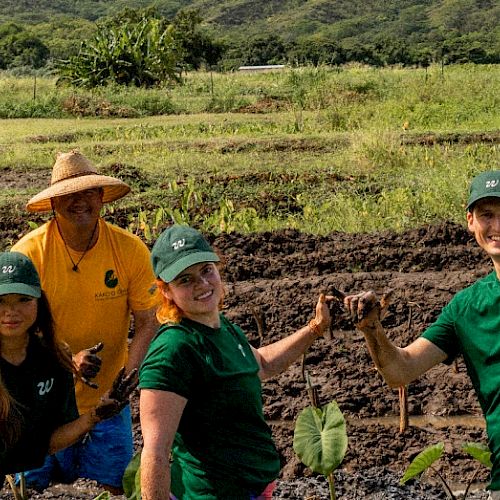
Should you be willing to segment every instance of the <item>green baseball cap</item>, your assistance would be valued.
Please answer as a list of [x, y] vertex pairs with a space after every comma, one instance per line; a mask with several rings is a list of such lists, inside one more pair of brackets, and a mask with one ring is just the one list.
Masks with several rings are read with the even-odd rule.
[[0, 254], [0, 295], [13, 294], [18, 294], [25, 295], [37, 298], [41, 298], [41, 287], [38, 273], [31, 260], [23, 254], [18, 252], [4, 252]]
[[190, 266], [204, 262], [219, 262], [220, 260], [202, 234], [193, 228], [186, 226], [176, 224], [165, 230], [159, 237], [152, 248], [151, 257], [154, 272], [157, 277], [168, 283], [175, 279], [178, 275]]
[[500, 170], [495, 170], [491, 171], [487, 171], [480, 174], [473, 178], [470, 186], [469, 197], [467, 206], [467, 210], [470, 211], [473, 204], [481, 199], [489, 197], [500, 197]]

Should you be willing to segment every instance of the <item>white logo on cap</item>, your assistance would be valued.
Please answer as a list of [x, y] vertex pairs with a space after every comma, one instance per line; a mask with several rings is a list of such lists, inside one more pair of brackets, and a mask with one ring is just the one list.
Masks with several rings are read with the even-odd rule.
[[173, 243], [172, 245], [174, 249], [174, 250], [178, 250], [178, 249], [183, 247], [185, 244], [185, 238], [178, 240]]
[[488, 180], [490, 181], [486, 181], [486, 188], [492, 188], [496, 187], [499, 183], [499, 180]]
[[16, 268], [17, 267], [13, 265], [10, 265], [6, 266], [2, 266], [2, 273], [6, 274], [8, 273], [10, 274], [14, 272]]

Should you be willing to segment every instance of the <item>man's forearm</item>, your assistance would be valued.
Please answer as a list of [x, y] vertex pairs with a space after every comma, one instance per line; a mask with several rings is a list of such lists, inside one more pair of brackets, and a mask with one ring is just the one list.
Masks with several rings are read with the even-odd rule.
[[404, 351], [393, 344], [388, 338], [380, 321], [374, 321], [367, 325], [363, 325], [360, 329], [364, 335], [369, 353], [377, 369], [381, 374], [389, 386], [394, 387], [405, 385], [411, 381], [406, 375], [407, 370], [405, 366]]
[[141, 495], [143, 500], [168, 500], [170, 493], [170, 469], [168, 457], [163, 454], [159, 456], [154, 453], [150, 453], [145, 447], [141, 455]]

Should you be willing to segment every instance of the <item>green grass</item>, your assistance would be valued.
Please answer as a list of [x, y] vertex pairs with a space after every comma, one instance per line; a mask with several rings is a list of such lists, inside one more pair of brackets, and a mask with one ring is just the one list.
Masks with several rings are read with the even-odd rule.
[[[33, 80], [0, 79], [0, 114], [7, 110], [25, 110], [14, 118], [0, 120], [0, 170], [19, 173], [19, 178], [39, 170], [47, 178], [56, 152], [78, 148], [106, 172], [120, 176], [133, 185], [133, 193], [115, 205], [115, 210], [125, 213], [132, 230], [152, 236], [171, 219], [182, 220], [212, 231], [263, 231], [292, 227], [304, 231], [324, 234], [332, 231], [367, 232], [385, 229], [400, 230], [442, 220], [463, 221], [467, 186], [473, 175], [488, 168], [500, 168], [498, 150], [500, 131], [498, 66], [464, 66], [446, 67], [443, 75], [438, 67], [428, 69], [372, 69], [357, 67], [336, 70], [307, 68], [267, 74], [188, 74], [185, 85], [168, 90], [102, 89], [93, 93], [56, 88], [51, 80], [37, 80], [37, 99], [33, 99]], [[16, 182], [0, 193], [0, 206], [19, 209], [27, 198], [41, 189], [40, 181]], [[56, 105], [68, 101], [87, 104], [89, 110], [111, 110], [120, 116], [74, 116]], [[28, 109], [41, 118], [22, 118]], [[50, 102], [54, 107], [43, 115]]]

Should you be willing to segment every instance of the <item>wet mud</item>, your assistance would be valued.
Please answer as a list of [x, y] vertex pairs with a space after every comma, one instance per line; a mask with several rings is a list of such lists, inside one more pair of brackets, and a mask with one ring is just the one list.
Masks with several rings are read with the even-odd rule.
[[[479, 406], [461, 359], [449, 366], [439, 365], [407, 387], [410, 427], [400, 433], [398, 390], [390, 389], [375, 370], [367, 352], [362, 334], [356, 330], [339, 305], [333, 304], [332, 310], [331, 339], [322, 338], [311, 347], [303, 363], [297, 361], [288, 371], [263, 384], [265, 415], [270, 424], [282, 461], [279, 498], [327, 498], [322, 480], [301, 464], [292, 447], [294, 419], [310, 402], [304, 376], [306, 370], [317, 391], [321, 405], [336, 400], [346, 419], [350, 446], [337, 474], [338, 498], [443, 498], [436, 475], [429, 475], [420, 487], [421, 495], [413, 496], [397, 484], [408, 464], [425, 447], [442, 441], [445, 445], [445, 454], [435, 467], [445, 480], [462, 490], [473, 475], [475, 484], [487, 483], [489, 473], [484, 467], [476, 471], [477, 463], [461, 451], [462, 443], [487, 441]], [[371, 289], [381, 292], [393, 290], [393, 299], [384, 323], [390, 337], [400, 346], [411, 342], [432, 322], [455, 293], [490, 272], [490, 263], [477, 247], [464, 226], [445, 222], [423, 227], [400, 234], [387, 231], [374, 234], [356, 234], [334, 233], [327, 236], [317, 236], [288, 231], [249, 235], [229, 234], [209, 237], [224, 259], [224, 276], [226, 283], [225, 314], [243, 328], [252, 344], [258, 346], [278, 340], [306, 324], [313, 314], [319, 292], [327, 292], [333, 287], [348, 293]], [[133, 411], [136, 446], [141, 447], [137, 400], [134, 396]], [[42, 498], [62, 498], [48, 490]], [[10, 235], [15, 236], [16, 226], [14, 221]], [[69, 494], [66, 498], [94, 498], [77, 496]]]

